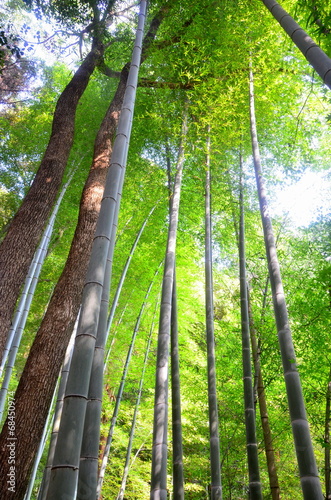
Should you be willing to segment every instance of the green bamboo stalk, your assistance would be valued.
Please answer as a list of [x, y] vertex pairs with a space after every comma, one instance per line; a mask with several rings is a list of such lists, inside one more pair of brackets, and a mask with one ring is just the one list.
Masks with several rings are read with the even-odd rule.
[[[172, 403], [172, 416], [173, 450], [173, 490], [174, 500], [184, 500], [184, 482], [183, 459], [182, 433], [181, 414], [180, 376], [179, 356], [178, 347], [178, 323], [177, 300], [176, 267], [176, 262], [174, 268], [174, 276], [172, 296], [171, 315], [171, 381]], [[169, 216], [171, 216], [172, 198], [172, 184], [171, 173], [170, 150], [168, 140], [165, 145], [168, 183], [169, 199]]]
[[51, 475], [50, 485], [47, 496], [47, 500], [57, 500], [61, 498], [74, 498], [76, 493], [81, 446], [90, 378], [94, 353], [101, 299], [109, 242], [111, 237], [118, 191], [121, 191], [120, 182], [124, 177], [122, 173], [124, 166], [136, 91], [146, 9], [146, 0], [141, 1], [136, 39], [125, 93], [111, 160], [95, 236], [92, 248], [91, 257], [82, 299], [82, 306], [72, 361], [67, 386], [59, 432]]
[[247, 285], [247, 295], [248, 309], [250, 333], [255, 375], [254, 391], [254, 396], [257, 395], [259, 406], [261, 422], [264, 440], [265, 452], [266, 456], [270, 488], [272, 500], [281, 500], [277, 470], [272, 436], [267, 409], [267, 404], [263, 379], [259, 356], [259, 348], [257, 338], [257, 334], [255, 328], [251, 309], [249, 289]]
[[316, 71], [328, 87], [331, 88], [331, 60], [325, 53], [312, 39], [276, 1], [277, 0], [261, 0], [264, 4], [278, 22], [293, 41], [308, 61]]
[[245, 246], [244, 206], [242, 176], [242, 158], [240, 154], [240, 165], [241, 169], [240, 180], [240, 213], [239, 236], [239, 257], [240, 279], [241, 328], [242, 334], [243, 381], [244, 385], [245, 418], [246, 436], [246, 443], [249, 478], [249, 498], [252, 500], [262, 500], [262, 492], [259, 469], [257, 440], [256, 437], [256, 427], [254, 398], [252, 378], [250, 342], [250, 335], [248, 305], [246, 271]]
[[210, 172], [210, 126], [208, 128], [206, 163], [205, 194], [205, 303], [206, 325], [207, 357], [208, 400], [209, 420], [210, 463], [211, 479], [211, 500], [222, 500], [222, 495], [220, 453], [218, 411], [216, 383], [216, 375], [214, 327], [213, 287], [212, 260], [212, 238], [211, 215]]
[[128, 305], [128, 303], [127, 302], [123, 309], [116, 325], [116, 329], [115, 329], [111, 343], [106, 355], [106, 358], [104, 364], [104, 374], [107, 368], [108, 364], [108, 363], [112, 348], [116, 338], [116, 333], [118, 328], [121, 323], [126, 310]]
[[182, 433], [181, 412], [180, 378], [180, 373], [178, 345], [178, 325], [177, 302], [176, 269], [174, 269], [174, 277], [172, 297], [171, 320], [171, 379], [172, 401], [172, 425], [173, 457], [173, 496], [174, 500], [184, 500], [184, 481], [183, 458]]
[[38, 500], [45, 500], [47, 493], [50, 477], [51, 469], [53, 462], [55, 447], [56, 445], [59, 427], [62, 411], [65, 392], [69, 371], [77, 328], [78, 317], [66, 351], [64, 361], [62, 366], [60, 382], [53, 419], [53, 423], [46, 465], [43, 476], [42, 482], [38, 494]]
[[111, 444], [119, 410], [127, 374], [137, 334], [139, 330], [141, 319], [145, 309], [149, 295], [156, 277], [159, 271], [160, 265], [163, 263], [161, 262], [147, 290], [146, 294], [136, 321], [127, 355], [123, 370], [122, 376], [116, 398], [116, 401], [106, 444], [103, 455], [99, 474], [96, 499], [100, 497], [106, 468], [108, 462]]
[[174, 269], [180, 195], [182, 176], [184, 161], [184, 148], [187, 132], [187, 109], [186, 107], [182, 124], [181, 139], [179, 148], [172, 206], [168, 232], [168, 236], [162, 287], [162, 289], [159, 326], [156, 371], [154, 413], [152, 458], [151, 487], [150, 500], [166, 500], [167, 496], [167, 437], [168, 415], [168, 370], [169, 354], [171, 309]]
[[315, 460], [305, 408], [300, 379], [295, 360], [295, 353], [289, 323], [287, 310], [281, 277], [272, 225], [268, 210], [265, 185], [262, 173], [256, 127], [254, 96], [253, 71], [250, 67], [250, 124], [254, 165], [264, 236], [273, 301], [276, 323], [281, 354], [292, 428], [304, 500], [322, 500], [323, 496]]
[[155, 205], [150, 211], [137, 234], [124, 267], [117, 287], [114, 297], [109, 315], [107, 325], [108, 335], [110, 330], [118, 302], [120, 295], [125, 279], [127, 272], [136, 248], [143, 232], [149, 219], [154, 211], [157, 205]]
[[117, 202], [111, 239], [109, 245], [103, 285], [95, 347], [90, 379], [82, 442], [79, 471], [77, 495], [77, 500], [95, 500], [96, 496], [98, 481], [98, 465], [102, 403], [104, 364], [104, 352], [108, 334], [107, 323], [112, 265], [116, 236], [121, 197], [122, 193], [119, 192], [117, 196]]
[[123, 474], [122, 481], [119, 493], [116, 500], [123, 500], [124, 496], [129, 469], [130, 459], [132, 448], [135, 430], [136, 422], [140, 404], [146, 368], [152, 339], [152, 335], [154, 330], [154, 320], [156, 312], [156, 307], [155, 309], [154, 315], [150, 330], [146, 347], [142, 373], [139, 385], [138, 394], [131, 426], [128, 445], [127, 450], [125, 464]]

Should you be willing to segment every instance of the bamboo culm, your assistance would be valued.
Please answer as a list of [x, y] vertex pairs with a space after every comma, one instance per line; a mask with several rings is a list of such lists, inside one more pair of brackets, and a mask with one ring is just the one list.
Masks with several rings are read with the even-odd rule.
[[261, 422], [263, 433], [265, 453], [266, 457], [269, 479], [269, 483], [271, 492], [272, 500], [280, 500], [280, 492], [273, 442], [272, 435], [270, 427], [267, 409], [267, 404], [262, 373], [259, 357], [259, 349], [256, 331], [254, 325], [250, 302], [249, 289], [247, 285], [247, 293], [248, 309], [250, 332], [252, 352], [254, 363], [255, 379], [254, 388], [258, 401], [260, 412]]
[[272, 225], [268, 210], [265, 185], [262, 175], [261, 165], [256, 128], [253, 75], [252, 68], [250, 68], [250, 124], [254, 165], [261, 215], [269, 273], [276, 323], [281, 354], [292, 428], [304, 500], [323, 500], [323, 496], [315, 459], [305, 408], [300, 379], [296, 364], [294, 349], [281, 277]]
[[308, 61], [316, 71], [328, 87], [331, 88], [331, 60], [325, 53], [294, 20], [275, 0], [262, 0], [264, 4], [290, 37]]
[[115, 406], [104, 452], [102, 459], [99, 475], [97, 490], [97, 494], [96, 498], [100, 497], [103, 482], [106, 468], [108, 461], [113, 435], [117, 419], [118, 414], [123, 392], [127, 374], [137, 334], [139, 330], [141, 319], [147, 303], [148, 298], [154, 282], [156, 276], [159, 270], [159, 266], [148, 288], [142, 305], [136, 321], [126, 359], [124, 366], [121, 380], [117, 394]]
[[121, 191], [120, 180], [124, 178], [123, 172], [134, 106], [141, 52], [143, 32], [146, 12], [146, 0], [141, 1], [137, 32], [129, 74], [111, 160], [95, 236], [92, 247], [91, 257], [82, 299], [82, 305], [75, 345], [67, 386], [57, 444], [55, 451], [49, 490], [47, 496], [47, 500], [55, 500], [61, 497], [74, 498], [78, 481], [78, 474], [81, 446], [91, 371], [94, 353], [103, 284], [109, 244], [113, 226], [117, 194]]
[[184, 161], [184, 148], [187, 132], [187, 116], [188, 112], [186, 106], [182, 125], [181, 138], [178, 155], [171, 214], [170, 218], [162, 286], [159, 326], [156, 368], [154, 412], [152, 458], [151, 487], [150, 500], [167, 500], [167, 443], [168, 421], [168, 374], [171, 310], [175, 257], [179, 207], [181, 186]]
[[[177, 300], [176, 267], [176, 262], [174, 266], [174, 271], [171, 312], [171, 381], [172, 403], [172, 420], [173, 442], [173, 492], [174, 500], [184, 500], [184, 481], [183, 458], [182, 433], [181, 412], [180, 377], [179, 355], [178, 346], [178, 323]], [[165, 147], [168, 180], [169, 202], [169, 216], [171, 216], [172, 198], [172, 184], [171, 173], [170, 150], [168, 140]]]
[[114, 297], [109, 315], [107, 325], [108, 335], [111, 328], [112, 323], [119, 298], [125, 279], [127, 272], [136, 248], [143, 232], [150, 217], [156, 208], [156, 204], [151, 210], [145, 219], [139, 231], [133, 244], [126, 262], [121, 275]]
[[54, 454], [62, 411], [65, 392], [69, 371], [73, 350], [75, 337], [76, 335], [78, 323], [78, 317], [66, 351], [65, 357], [61, 371], [61, 376], [55, 409], [54, 412], [52, 429], [48, 451], [46, 466], [44, 470], [42, 482], [38, 494], [38, 500], [45, 500], [47, 493], [51, 470], [53, 463]]
[[143, 389], [144, 377], [148, 359], [152, 337], [154, 329], [154, 318], [153, 318], [145, 351], [142, 374], [140, 380], [137, 398], [130, 432], [129, 439], [126, 456], [125, 464], [123, 474], [122, 481], [119, 493], [116, 500], [123, 500], [124, 495], [126, 486], [126, 483], [129, 471], [130, 458], [131, 454], [134, 436], [137, 417], [139, 409], [142, 392]]
[[104, 364], [104, 374], [107, 368], [109, 359], [114, 342], [115, 342], [117, 330], [122, 321], [124, 315], [128, 305], [128, 303], [126, 303], [126, 304], [122, 311], [116, 326], [116, 328], [114, 332], [112, 340], [107, 352]]
[[111, 281], [111, 274], [116, 235], [121, 197], [121, 193], [118, 193], [114, 224], [108, 251], [100, 309], [97, 334], [93, 359], [85, 418], [78, 481], [77, 500], [95, 500], [96, 496], [98, 480], [98, 465], [100, 434], [101, 411], [103, 387], [104, 361], [104, 352], [108, 334], [107, 325], [107, 319], [109, 303], [109, 297]]
[[249, 498], [252, 500], [262, 500], [262, 492], [259, 469], [258, 454], [258, 449], [256, 435], [256, 427], [254, 397], [252, 377], [250, 342], [250, 335], [248, 305], [246, 271], [245, 246], [244, 206], [242, 176], [242, 158], [240, 154], [240, 165], [241, 169], [240, 182], [240, 213], [239, 236], [239, 247], [240, 293], [241, 315], [242, 348], [243, 370], [244, 395], [245, 409], [246, 444], [249, 478]]
[[172, 420], [173, 454], [173, 500], [184, 500], [184, 481], [183, 458], [182, 432], [181, 413], [180, 377], [179, 355], [178, 340], [178, 325], [177, 302], [176, 269], [174, 269], [174, 277], [172, 297], [171, 322], [171, 380], [172, 402]]
[[207, 358], [208, 401], [209, 421], [210, 464], [211, 478], [211, 500], [222, 500], [222, 494], [220, 454], [218, 411], [216, 384], [214, 324], [213, 289], [212, 260], [212, 239], [211, 216], [210, 172], [210, 126], [208, 129], [206, 163], [205, 196], [205, 304], [206, 326]]

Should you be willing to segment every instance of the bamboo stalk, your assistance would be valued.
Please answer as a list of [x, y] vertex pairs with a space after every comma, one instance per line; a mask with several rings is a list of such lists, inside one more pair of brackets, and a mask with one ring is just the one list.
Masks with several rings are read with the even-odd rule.
[[210, 488], [211, 496], [211, 500], [222, 500], [222, 494], [219, 431], [216, 380], [215, 346], [214, 329], [213, 283], [212, 262], [212, 231], [211, 222], [210, 163], [210, 126], [208, 129], [206, 163], [205, 196], [205, 303], [206, 325], [207, 359], [208, 399], [209, 421], [210, 459], [211, 483]]
[[[155, 310], [154, 315], [149, 334], [147, 344], [145, 351], [142, 374], [139, 385], [138, 394], [131, 426], [128, 445], [127, 450], [125, 464], [123, 474], [122, 481], [119, 493], [116, 500], [123, 500], [126, 486], [127, 479], [129, 471], [130, 459], [132, 448], [135, 430], [136, 422], [140, 404], [143, 387], [144, 379], [152, 338], [152, 336], [154, 329], [154, 319], [156, 311], [156, 307]], [[158, 303], [156, 303], [157, 308]]]
[[272, 497], [272, 500], [281, 500], [277, 470], [272, 436], [267, 409], [267, 404], [262, 372], [259, 357], [259, 350], [256, 331], [254, 326], [253, 317], [251, 309], [250, 298], [248, 287], [247, 289], [248, 310], [252, 352], [254, 363], [255, 377], [254, 389], [258, 399], [260, 414], [262, 429], [263, 433], [265, 450], [268, 472], [270, 489]]
[[108, 461], [113, 435], [116, 423], [123, 392], [127, 374], [136, 338], [140, 325], [141, 319], [145, 309], [149, 295], [155, 279], [158, 273], [161, 263], [158, 267], [152, 280], [148, 288], [142, 305], [136, 321], [127, 355], [123, 370], [122, 376], [118, 391], [117, 393], [115, 406], [108, 435], [107, 440], [102, 459], [99, 475], [97, 489], [97, 498], [100, 497], [106, 468]]
[[45, 500], [46, 498], [49, 482], [52, 464], [53, 464], [54, 453], [56, 444], [62, 411], [65, 392], [69, 371], [77, 328], [78, 317], [70, 339], [65, 355], [65, 357], [61, 371], [61, 377], [53, 419], [53, 423], [48, 452], [47, 460], [40, 489], [38, 493], [38, 500]]
[[304, 56], [313, 67], [328, 87], [331, 88], [331, 60], [325, 53], [312, 39], [276, 1], [277, 0], [262, 0], [264, 4], [297, 46]]
[[281, 354], [292, 428], [304, 500], [323, 500], [323, 496], [320, 483], [306, 414], [300, 379], [296, 364], [294, 349], [281, 277], [272, 225], [268, 210], [265, 184], [262, 175], [261, 164], [257, 137], [255, 113], [254, 98], [253, 71], [250, 67], [250, 122], [254, 165], [264, 236], [273, 301], [276, 323]]
[[11, 348], [14, 340], [17, 342], [15, 338], [18, 329], [22, 323], [21, 319], [25, 309], [29, 310], [32, 298], [28, 307], [26, 304], [30, 293], [31, 296], [31, 287], [33, 280], [38, 281], [42, 266], [46, 256], [55, 221], [61, 202], [68, 187], [78, 167], [75, 167], [70, 174], [60, 193], [48, 222], [38, 247], [35, 253], [28, 272], [13, 319], [11, 327], [8, 334], [0, 365], [0, 378], [4, 368]]
[[122, 272], [116, 291], [114, 297], [109, 315], [107, 325], [108, 335], [110, 330], [119, 298], [125, 279], [127, 272], [133, 256], [136, 248], [139, 242], [141, 236], [143, 232], [150, 217], [156, 208], [156, 204], [150, 211], [137, 234]]
[[[108, 334], [107, 323], [112, 266], [121, 197], [122, 193], [120, 191], [117, 196], [117, 201], [111, 238], [109, 245], [103, 285], [95, 346], [90, 379], [82, 442], [79, 470], [77, 496], [77, 500], [95, 500], [97, 492], [98, 478], [98, 464], [102, 402], [104, 365], [104, 352]], [[119, 183], [123, 185], [123, 180]]]
[[120, 182], [125, 165], [127, 144], [129, 140], [130, 127], [134, 106], [146, 10], [146, 0], [141, 1], [136, 39], [125, 93], [111, 160], [95, 236], [92, 248], [91, 258], [83, 293], [82, 306], [71, 367], [69, 374], [57, 444], [55, 451], [50, 484], [46, 500], [56, 500], [62, 497], [74, 498], [77, 487], [79, 462], [89, 384], [95, 345], [103, 283], [109, 244], [114, 220], [117, 193], [121, 191]]
[[330, 470], [330, 431], [331, 409], [331, 369], [330, 369], [327, 386], [326, 397], [325, 414], [324, 437], [325, 449], [324, 453], [325, 471], [325, 500], [331, 500], [331, 493]]
[[182, 124], [181, 139], [179, 148], [172, 206], [168, 232], [168, 236], [162, 287], [158, 338], [156, 369], [153, 434], [151, 485], [150, 500], [167, 500], [167, 442], [168, 420], [168, 372], [169, 354], [171, 309], [176, 243], [181, 184], [184, 161], [184, 147], [187, 131], [187, 110], [186, 108]]
[[39, 465], [40, 461], [42, 457], [46, 442], [48, 434], [50, 431], [50, 421], [52, 413], [54, 403], [56, 395], [58, 390], [59, 384], [59, 378], [53, 394], [51, 403], [46, 421], [41, 439], [36, 456], [31, 473], [29, 480], [29, 484], [25, 495], [23, 500], [30, 500]]
[[249, 498], [253, 500], [262, 500], [262, 490], [260, 478], [256, 432], [255, 413], [251, 363], [249, 317], [247, 291], [245, 248], [244, 203], [243, 196], [242, 173], [242, 158], [240, 154], [240, 165], [241, 169], [240, 182], [240, 213], [239, 236], [239, 256], [240, 278], [240, 293], [241, 315], [242, 347], [243, 369], [244, 394], [245, 410], [246, 443], [249, 477]]
[[51, 233], [52, 233], [54, 221], [46, 230], [46, 236], [43, 240], [43, 245], [40, 249], [39, 255], [36, 267], [33, 274], [29, 289], [25, 296], [24, 304], [19, 316], [19, 321], [14, 331], [14, 337], [12, 341], [8, 357], [3, 381], [0, 392], [0, 420], [1, 422], [4, 410], [10, 381], [16, 358], [29, 312], [32, 301], [38, 281], [42, 266], [46, 256]]
[[172, 429], [173, 451], [173, 500], [184, 500], [184, 481], [183, 458], [182, 432], [181, 413], [180, 377], [179, 355], [178, 348], [178, 324], [177, 301], [176, 268], [174, 271], [174, 279], [172, 297], [171, 322], [171, 379], [172, 401]]

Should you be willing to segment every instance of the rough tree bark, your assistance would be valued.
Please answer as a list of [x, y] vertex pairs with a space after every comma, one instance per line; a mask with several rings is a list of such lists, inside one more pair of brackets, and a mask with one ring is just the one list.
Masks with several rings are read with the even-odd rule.
[[33, 182], [18, 211], [12, 221], [5, 237], [0, 246], [0, 352], [3, 351], [16, 301], [44, 227], [56, 198], [61, 182], [73, 141], [75, 116], [77, 105], [79, 100], [86, 88], [93, 70], [102, 57], [103, 47], [101, 43], [94, 41], [92, 49], [58, 99], [54, 114], [51, 134], [47, 148]]

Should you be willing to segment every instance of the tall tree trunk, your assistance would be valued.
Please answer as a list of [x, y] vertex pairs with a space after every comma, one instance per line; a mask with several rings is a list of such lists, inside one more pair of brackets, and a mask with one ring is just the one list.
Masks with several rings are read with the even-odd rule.
[[95, 235], [92, 246], [91, 255], [82, 296], [82, 303], [75, 344], [68, 380], [57, 442], [51, 474], [47, 500], [55, 500], [62, 497], [74, 497], [77, 487], [80, 456], [90, 379], [96, 340], [104, 278], [108, 252], [118, 200], [118, 193], [122, 192], [128, 144], [130, 139], [131, 124], [134, 108], [143, 39], [143, 34], [146, 12], [146, 0], [141, 1], [138, 23], [129, 74], [116, 136], [99, 215]]
[[16, 302], [37, 245], [58, 192], [71, 148], [73, 142], [75, 115], [78, 102], [86, 88], [90, 77], [103, 52], [103, 48], [100, 43], [94, 42], [93, 47], [64, 90], [58, 100], [54, 114], [51, 134], [47, 148], [33, 182], [18, 211], [12, 221], [0, 248], [0, 353], [2, 353]]
[[245, 410], [246, 443], [249, 477], [249, 498], [252, 500], [262, 500], [262, 492], [260, 478], [258, 456], [258, 451], [256, 435], [255, 412], [251, 365], [250, 336], [248, 306], [247, 290], [246, 271], [245, 248], [244, 211], [242, 176], [242, 159], [240, 155], [241, 176], [240, 181], [240, 214], [239, 237], [239, 256], [240, 278], [240, 293], [241, 315], [242, 345], [243, 369], [244, 394]]
[[[82, 290], [98, 216], [112, 147], [112, 139], [115, 132], [122, 103], [127, 79], [127, 67], [124, 67], [117, 91], [98, 132], [94, 148], [94, 158], [89, 175], [84, 188], [80, 204], [80, 211], [77, 226], [67, 261], [61, 276], [56, 286], [46, 313], [32, 346], [15, 395], [16, 411], [16, 434], [19, 438], [16, 443], [16, 486], [15, 499], [20, 500], [24, 495], [29, 473], [41, 435], [56, 381], [79, 309]], [[5, 423], [0, 438], [0, 477], [5, 478], [9, 471], [6, 446], [8, 434], [8, 423]], [[11, 492], [3, 491], [2, 498], [12, 500]]]
[[261, 367], [260, 365], [257, 338], [252, 315], [249, 292], [247, 289], [248, 308], [250, 331], [252, 350], [255, 370], [256, 386], [261, 422], [263, 432], [265, 451], [267, 463], [270, 489], [271, 490], [272, 500], [280, 500], [280, 491], [277, 470], [275, 456], [273, 446], [273, 441], [269, 421], [266, 398]]
[[322, 500], [323, 496], [315, 459], [305, 408], [300, 379], [295, 360], [295, 355], [289, 323], [286, 303], [282, 283], [280, 269], [277, 256], [276, 247], [271, 220], [268, 213], [268, 206], [266, 196], [266, 191], [262, 174], [256, 128], [253, 77], [252, 69], [250, 69], [250, 122], [255, 173], [259, 200], [270, 279], [276, 323], [281, 354], [292, 428], [304, 500]]
[[[206, 327], [207, 357], [208, 400], [209, 418], [210, 456], [211, 484], [211, 500], [222, 500], [221, 472], [220, 455], [218, 409], [216, 383], [215, 341], [214, 334], [214, 317], [213, 294], [212, 257], [212, 238], [211, 215], [210, 173], [210, 137], [208, 135], [207, 144], [206, 170], [205, 193], [205, 293]], [[210, 134], [210, 128], [207, 133]]]
[[174, 185], [174, 189], [168, 233], [168, 237], [162, 288], [158, 340], [156, 370], [154, 412], [153, 437], [151, 483], [150, 500], [167, 500], [167, 443], [168, 421], [168, 374], [169, 350], [171, 323], [171, 310], [174, 270], [176, 246], [179, 207], [182, 176], [184, 161], [184, 148], [187, 132], [187, 108], [185, 112], [182, 125], [181, 139], [178, 156], [176, 173]]
[[331, 60], [325, 53], [293, 19], [275, 0], [262, 0], [265, 5], [279, 23], [290, 37], [302, 53], [320, 76], [325, 84], [331, 89]]

